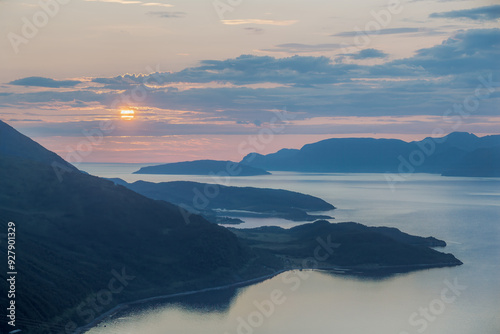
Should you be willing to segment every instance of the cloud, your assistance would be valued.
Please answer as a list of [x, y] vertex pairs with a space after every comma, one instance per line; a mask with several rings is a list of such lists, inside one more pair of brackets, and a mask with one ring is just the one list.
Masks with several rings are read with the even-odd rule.
[[496, 20], [500, 18], [500, 5], [490, 5], [492, 6], [487, 6], [469, 9], [449, 11], [447, 12], [433, 13], [428, 17], [435, 18], [464, 18], [474, 20], [484, 21], [489, 20]]
[[240, 25], [247, 24], [266, 25], [285, 26], [292, 25], [298, 22], [297, 20], [282, 20], [260, 19], [234, 19], [232, 20], [222, 20], [222, 23], [228, 25]]
[[10, 119], [7, 121], [12, 122], [43, 122], [43, 120], [39, 119]]
[[266, 49], [262, 49], [261, 51], [270, 52], [281, 52], [294, 54], [299, 53], [321, 52], [322, 51], [330, 51], [337, 50], [343, 47], [339, 44], [316, 44], [308, 45], [310, 44], [290, 43], [285, 44], [281, 44], [277, 45], [273, 48]]
[[497, 28], [493, 29], [475, 29], [464, 31], [460, 31], [440, 44], [429, 48], [417, 50], [416, 54], [412, 57], [400, 60], [396, 60], [385, 65], [387, 67], [403, 65], [423, 69], [429, 74], [436, 75], [459, 75], [470, 72], [497, 72], [500, 67], [500, 29]]
[[182, 18], [186, 16], [186, 13], [184, 12], [178, 12], [160, 11], [152, 11], [147, 13], [148, 15], [161, 17], [162, 18]]
[[[259, 121], [253, 121], [246, 124], [252, 124], [252, 127], [243, 127], [239, 124], [234, 122], [225, 124], [173, 124], [166, 121], [154, 121], [135, 119], [133, 122], [134, 126], [132, 128], [129, 123], [121, 121], [117, 119], [113, 124], [112, 136], [160, 136], [183, 135], [192, 135], [201, 134], [205, 135], [236, 134], [255, 134], [255, 127], [254, 122], [259, 123]], [[28, 120], [26, 122], [31, 122], [18, 127], [30, 136], [39, 137], [65, 136], [66, 137], [81, 136], [83, 130], [90, 131], [93, 129], [99, 129], [100, 121], [56, 122], [43, 122], [31, 123], [34, 121]], [[17, 121], [22, 122], [24, 121], [15, 119], [10, 121]]]
[[150, 6], [167, 7], [173, 7], [173, 5], [169, 4], [160, 3], [156, 3], [152, 2], [154, 3], [143, 3], [142, 6]]
[[[410, 80], [371, 80], [366, 83], [362, 81], [348, 82], [334, 85], [298, 86], [267, 88], [231, 87], [225, 88], [199, 88], [184, 90], [151, 89], [137, 107], [147, 108], [148, 118], [143, 117], [147, 112], [139, 112], [136, 120], [148, 120], [154, 122], [164, 122], [160, 133], [156, 127], [144, 127], [150, 130], [155, 129], [154, 135], [178, 133], [229, 133], [241, 133], [241, 129], [225, 127], [227, 123], [252, 124], [256, 119], [264, 123], [270, 121], [274, 115], [271, 111], [287, 109], [294, 114], [296, 120], [304, 120], [319, 117], [348, 116], [371, 116], [432, 115], [441, 116], [456, 103], [462, 103], [467, 96], [473, 96], [475, 90], [481, 83], [474, 74], [471, 81], [460, 87], [450, 78], [432, 80], [427, 77]], [[67, 105], [76, 105], [83, 101], [89, 106], [96, 106], [91, 110], [94, 115], [90, 118], [107, 117], [114, 112], [112, 101], [121, 98], [119, 94], [87, 94], [83, 91], [73, 91], [59, 92], [46, 91], [42, 92], [18, 94], [11, 96], [0, 97], [0, 104], [9, 104], [8, 110], [33, 109], [47, 113], [67, 114], [67, 120], [78, 119], [88, 120], [90, 116], [86, 116], [78, 109], [71, 110]], [[491, 94], [488, 99], [483, 99], [473, 115], [498, 115], [499, 96]], [[49, 136], [64, 130], [68, 135], [81, 133], [82, 126], [78, 125], [72, 131], [68, 126], [57, 130], [46, 129]], [[495, 75], [492, 81], [498, 81]]]
[[14, 93], [7, 96], [0, 96], [0, 103], [6, 105], [14, 106], [25, 109], [32, 107], [37, 108], [41, 108], [45, 105], [51, 105], [58, 102], [71, 103], [80, 103], [91, 102], [96, 102], [103, 103], [117, 96], [117, 93], [99, 94], [89, 90], [79, 89], [81, 90], [61, 91], [44, 91], [29, 93]]
[[[498, 90], [496, 82], [500, 81], [500, 29], [475, 29], [456, 32], [453, 36], [434, 46], [417, 50], [414, 55], [403, 59], [389, 60], [373, 65], [335, 63], [330, 58], [322, 56], [294, 56], [279, 58], [268, 56], [244, 55], [226, 60], [203, 60], [198, 65], [175, 72], [154, 73], [150, 75], [130, 74], [108, 78], [94, 78], [92, 85], [85, 81], [75, 89], [47, 90], [35, 92], [0, 94], [0, 105], [8, 110], [35, 109], [49, 112], [60, 110], [76, 113], [81, 108], [113, 112], [112, 102], [122, 96], [131, 98], [130, 92], [146, 82], [147, 93], [136, 107], [149, 108], [148, 120], [172, 120], [172, 110], [178, 111], [177, 116], [184, 122], [191, 122], [202, 125], [188, 129], [194, 133], [202, 131], [203, 124], [212, 124], [216, 122], [229, 122], [233, 124], [250, 125], [259, 120], [265, 123], [272, 115], [271, 109], [281, 109], [285, 106], [297, 115], [298, 120], [319, 117], [343, 116], [414, 115], [431, 115], [442, 116], [445, 111], [468, 96], [474, 96], [475, 89], [482, 84], [477, 78], [492, 78], [494, 88]], [[498, 115], [500, 93], [496, 92], [483, 99], [474, 115]], [[367, 49], [349, 56], [368, 59], [385, 55], [381, 50]], [[187, 131], [188, 127], [166, 123], [164, 130]], [[491, 91], [482, 88], [482, 93]]]
[[335, 66], [331, 63], [331, 59], [327, 57], [319, 57], [297, 56], [282, 58], [277, 58], [266, 56], [243, 55], [236, 58], [221, 61], [215, 60], [206, 60], [201, 62], [201, 66], [184, 70], [179, 72], [170, 74], [166, 76], [167, 80], [194, 82], [200, 82], [221, 81], [231, 82], [237, 85], [242, 85], [254, 83], [264, 83], [266, 82], [284, 84], [310, 84], [333, 83], [338, 82], [341, 76], [345, 76], [354, 65], [345, 65]]
[[75, 80], [55, 80], [50, 78], [40, 77], [32, 76], [34, 77], [28, 77], [16, 80], [9, 82], [10, 85], [27, 86], [44, 87], [51, 88], [72, 87], [76, 85], [81, 83], [81, 81]]
[[145, 2], [134, 0], [86, 0], [84, 1], [91, 2], [97, 2], [112, 3], [128, 5], [135, 5], [148, 6], [169, 7], [173, 7], [173, 5], [169, 4], [153, 2]]
[[361, 31], [350, 31], [342, 32], [335, 34], [329, 36], [336, 37], [353, 37], [358, 36], [363, 34], [372, 35], [382, 35], [397, 34], [416, 33], [424, 31], [426, 31], [426, 29], [420, 28], [402, 27], [404, 28], [391, 28], [375, 30]]
[[264, 29], [260, 28], [252, 27], [245, 27], [244, 30], [246, 30], [255, 34], [260, 34], [264, 33]]
[[370, 48], [368, 49], [364, 49], [357, 53], [352, 55], [353, 60], [354, 59], [360, 59], [379, 58], [385, 58], [389, 55], [388, 54], [376, 49]]
[[349, 64], [333, 65], [329, 57], [319, 57], [295, 56], [283, 58], [276, 58], [268, 56], [242, 55], [236, 58], [223, 60], [204, 60], [200, 62], [200, 66], [187, 68], [178, 72], [166, 73], [159, 73], [147, 76], [139, 75], [127, 75], [110, 78], [94, 78], [93, 82], [109, 85], [118, 85], [123, 89], [126, 85], [135, 85], [145, 82], [157, 82], [161, 84], [180, 83], [196, 83], [225, 82], [237, 85], [246, 85], [260, 83], [293, 84], [310, 84], [333, 83], [341, 81], [345, 81], [350, 71], [358, 66]]
[[86, 0], [84, 1], [91, 2], [103, 2], [110, 3], [127, 4], [141, 4], [141, 1], [127, 0]]
[[[478, 71], [489, 72], [499, 69], [500, 49], [500, 29], [475, 29], [459, 32], [435, 46], [418, 50], [413, 56], [376, 65], [365, 65], [334, 62], [330, 58], [322, 56], [318, 57], [294, 55], [290, 57], [278, 58], [267, 56], [243, 55], [236, 58], [221, 60], [202, 60], [199, 66], [191, 67], [177, 72], [163, 73], [148, 76], [138, 75], [126, 75], [113, 78], [94, 78], [94, 82], [125, 87], [151, 81], [165, 84], [180, 83], [207, 83], [211, 82], [228, 83], [240, 86], [252, 84], [267, 83], [286, 85], [317, 85], [341, 83], [349, 83], [353, 80], [384, 78], [419, 78], [436, 79], [443, 75], [453, 75], [457, 77]], [[334, 44], [312, 45], [293, 43], [277, 45], [274, 50], [281, 48], [282, 52], [303, 52], [338, 47]], [[385, 58], [386, 54], [376, 49], [366, 49], [354, 54], [345, 54], [356, 59]]]
[[[310, 134], [389, 133], [430, 133], [438, 127], [448, 132], [453, 132], [452, 124], [439, 115], [433, 116], [428, 115], [418, 116], [368, 116], [358, 117], [354, 116], [320, 117], [316, 119], [296, 120], [286, 123], [286, 130], [285, 135], [302, 134]], [[135, 120], [132, 128], [129, 123], [117, 121], [113, 122], [114, 129], [111, 135], [115, 137], [109, 141], [116, 142], [128, 137], [137, 142], [134, 137], [139, 136], [149, 137], [146, 144], [155, 136], [168, 136], [167, 146], [173, 138], [170, 136], [203, 135], [256, 135], [260, 128], [269, 128], [269, 123], [276, 114], [270, 114], [263, 122], [259, 120], [249, 121], [241, 121], [223, 124], [174, 124], [162, 121], [149, 121]], [[92, 129], [99, 129], [99, 121], [63, 122], [36, 122], [32, 120], [15, 120], [9, 119], [10, 122], [20, 122], [15, 127], [31, 137], [52, 137], [56, 136], [75, 137], [82, 137], [82, 130], [92, 133]], [[498, 133], [498, 127], [500, 123], [500, 118], [487, 116], [472, 116], [464, 121], [463, 127], [487, 130], [483, 132]], [[159, 142], [167, 138], [158, 138]], [[63, 143], [69, 143], [66, 139]], [[61, 139], [56, 137], [59, 142]]]

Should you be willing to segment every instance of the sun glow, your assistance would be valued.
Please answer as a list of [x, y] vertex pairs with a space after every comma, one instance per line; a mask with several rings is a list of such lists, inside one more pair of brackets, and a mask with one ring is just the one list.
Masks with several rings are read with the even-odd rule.
[[131, 120], [133, 119], [135, 114], [134, 110], [121, 110], [121, 118], [125, 120]]

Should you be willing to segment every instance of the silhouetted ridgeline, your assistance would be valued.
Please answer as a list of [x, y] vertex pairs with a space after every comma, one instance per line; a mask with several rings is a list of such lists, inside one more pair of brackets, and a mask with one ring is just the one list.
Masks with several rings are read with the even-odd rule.
[[[182, 206], [191, 211], [200, 213], [211, 221], [228, 224], [227, 216], [250, 217], [271, 217], [282, 218], [294, 221], [312, 221], [318, 219], [330, 219], [328, 215], [314, 215], [307, 212], [314, 211], [327, 211], [335, 209], [335, 207], [321, 199], [313, 196], [285, 190], [248, 187], [237, 187], [185, 181], [178, 181], [155, 183], [151, 182], [139, 181], [132, 183], [128, 183], [120, 179], [109, 179], [114, 182], [125, 186], [143, 195], [153, 199], [164, 200]], [[238, 220], [232, 223], [242, 222]]]
[[475, 176], [498, 176], [500, 172], [500, 165], [497, 158], [489, 158], [493, 156], [498, 156], [500, 148], [500, 135], [495, 135], [480, 137], [467, 133], [455, 132], [441, 138], [427, 138], [421, 141], [413, 142], [406, 142], [394, 139], [354, 138], [333, 138], [303, 146], [300, 150], [292, 149], [284, 149], [272, 154], [264, 155], [253, 153], [246, 156], [241, 162], [247, 165], [273, 171], [322, 172], [355, 173], [383, 173], [420, 172], [450, 175]]
[[406, 234], [395, 228], [377, 227], [369, 227], [356, 223], [342, 223], [332, 224], [326, 221], [320, 221], [287, 229], [276, 227], [264, 227], [249, 229], [231, 229], [239, 238], [243, 240], [252, 248], [267, 251], [284, 258], [285, 263], [293, 268], [307, 268], [306, 262], [312, 258], [318, 268], [341, 268], [349, 273], [354, 273], [366, 275], [375, 274], [386, 274], [396, 271], [406, 271], [410, 268], [425, 267], [455, 266], [463, 264], [451, 254], [444, 254], [430, 248], [438, 246], [444, 247], [446, 243], [438, 239], [417, 237]]
[[154, 166], [143, 167], [139, 170], [133, 173], [136, 174], [164, 174], [187, 175], [212, 175], [235, 176], [245, 176], [266, 175], [270, 175], [270, 173], [262, 169], [235, 162], [228, 161], [206, 160], [198, 160], [192, 161], [163, 164]]
[[0, 153], [2, 157], [15, 157], [54, 166], [62, 172], [61, 169], [66, 170], [78, 171], [74, 166], [67, 162], [56, 154], [46, 149], [39, 144], [28, 137], [23, 135], [13, 128], [0, 120]]

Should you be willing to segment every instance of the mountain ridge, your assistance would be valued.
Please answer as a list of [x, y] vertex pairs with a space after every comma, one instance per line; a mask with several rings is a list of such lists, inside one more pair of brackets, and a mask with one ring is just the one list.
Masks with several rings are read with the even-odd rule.
[[55, 169], [61, 169], [64, 171], [77, 171], [77, 168], [72, 165], [55, 153], [46, 149], [41, 145], [30, 138], [22, 134], [6, 123], [0, 120], [0, 155], [13, 157], [24, 158], [28, 155], [31, 160], [50, 165]]
[[[353, 138], [332, 138], [304, 145], [301, 149], [283, 149], [271, 154], [264, 155], [257, 153], [251, 153], [244, 157], [240, 162], [248, 165], [272, 171], [359, 173], [400, 173], [403, 161], [411, 166], [412, 172], [419, 172], [443, 174], [464, 159], [468, 153], [479, 149], [488, 148], [493, 150], [500, 145], [500, 135], [493, 135], [478, 137], [472, 133], [460, 132], [454, 132], [440, 138], [428, 137], [420, 141], [407, 142], [397, 139]], [[479, 155], [482, 159], [478, 164], [487, 164], [488, 160]], [[497, 175], [498, 167], [490, 173], [483, 175]]]
[[[210, 221], [218, 223], [231, 223], [231, 217], [242, 217], [281, 218], [296, 221], [310, 221], [318, 219], [333, 219], [329, 216], [309, 213], [316, 211], [329, 211], [336, 208], [322, 199], [309, 195], [280, 189], [229, 186], [220, 184], [210, 184], [188, 181], [176, 181], [153, 183], [154, 182], [139, 181], [128, 183], [120, 179], [109, 179], [114, 182], [125, 186], [145, 196], [158, 200], [164, 200], [182, 206], [191, 211], [198, 212]], [[212, 196], [211, 192], [215, 192], [218, 196]], [[232, 221], [233, 224], [238, 222]]]

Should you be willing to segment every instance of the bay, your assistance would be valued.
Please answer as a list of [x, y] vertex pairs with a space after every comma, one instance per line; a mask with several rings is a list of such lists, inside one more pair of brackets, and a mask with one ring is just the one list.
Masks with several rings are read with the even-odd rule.
[[[117, 314], [88, 331], [92, 334], [131, 333], [159, 334], [164, 333], [254, 333], [258, 334], [271, 333], [367, 333], [384, 334], [429, 333], [433, 334], [500, 333], [500, 178], [462, 178], [425, 174], [407, 174], [397, 182], [388, 182], [385, 174], [314, 174], [275, 172], [266, 176], [219, 178], [207, 176], [150, 175], [130, 174], [145, 164], [81, 164], [79, 168], [100, 177], [119, 177], [129, 182], [140, 180], [155, 182], [183, 180], [239, 186], [250, 186], [292, 190], [320, 197], [338, 208], [328, 213], [336, 218], [333, 222], [355, 221], [370, 226], [391, 226], [412, 234], [435, 237], [446, 241], [449, 245], [440, 251], [452, 253], [465, 264], [459, 267], [424, 270], [382, 279], [362, 279], [316, 271], [287, 272], [252, 286], [200, 294], [141, 305]], [[238, 227], [253, 227], [265, 225], [277, 225], [287, 228], [302, 223], [276, 219], [243, 218], [246, 222]], [[272, 298], [277, 292], [281, 297], [276, 304]]]

